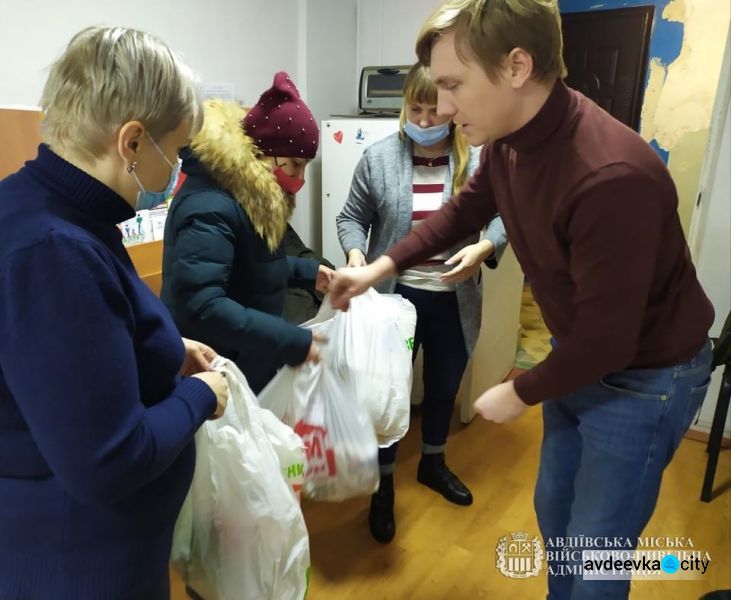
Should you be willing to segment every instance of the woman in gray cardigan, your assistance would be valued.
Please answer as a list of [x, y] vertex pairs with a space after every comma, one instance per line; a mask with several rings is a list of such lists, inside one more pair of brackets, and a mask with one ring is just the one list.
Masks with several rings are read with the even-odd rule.
[[[437, 91], [422, 66], [414, 65], [406, 78], [400, 131], [369, 147], [356, 167], [348, 199], [336, 220], [340, 242], [350, 267], [358, 267], [376, 259], [458, 191], [477, 166], [479, 151], [468, 147], [464, 136], [449, 118], [436, 115]], [[382, 282], [377, 289], [383, 293], [398, 293], [413, 303], [418, 314], [413, 352], [415, 356], [421, 346], [424, 352], [424, 396], [422, 406], [422, 455], [417, 474], [418, 481], [440, 493], [449, 501], [461, 505], [472, 504], [471, 492], [445, 465], [444, 452], [455, 398], [469, 356], [473, 350], [479, 333], [482, 297], [479, 265], [483, 262], [494, 269], [506, 243], [506, 234], [501, 219], [497, 216], [478, 238], [467, 240], [447, 254], [436, 256], [390, 280]], [[393, 475], [397, 444], [379, 451], [381, 480], [378, 492], [370, 500], [369, 527], [374, 539], [386, 543], [395, 535]]]

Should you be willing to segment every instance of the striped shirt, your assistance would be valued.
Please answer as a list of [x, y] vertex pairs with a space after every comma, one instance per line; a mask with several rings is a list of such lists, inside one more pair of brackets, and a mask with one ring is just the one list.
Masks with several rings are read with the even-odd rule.
[[[413, 197], [412, 220], [412, 229], [431, 214], [442, 207], [445, 182], [447, 176], [449, 164], [449, 156], [445, 155], [433, 158], [413, 156], [413, 180], [412, 191]], [[410, 269], [405, 270], [399, 277], [399, 283], [410, 287], [432, 291], [454, 291], [454, 286], [443, 282], [438, 278], [444, 273], [450, 270], [450, 266], [444, 265], [444, 261], [451, 257], [448, 251], [434, 256], [430, 259]]]

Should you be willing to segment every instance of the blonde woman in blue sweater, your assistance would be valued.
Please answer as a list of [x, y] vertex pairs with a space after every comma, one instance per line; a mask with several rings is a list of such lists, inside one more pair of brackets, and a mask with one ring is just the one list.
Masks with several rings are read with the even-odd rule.
[[214, 354], [208, 347], [181, 338], [165, 308], [137, 276], [115, 224], [135, 216], [135, 207], [169, 185], [178, 153], [200, 127], [201, 108], [195, 78], [179, 57], [160, 41], [134, 29], [96, 27], [79, 32], [51, 70], [43, 92], [44, 140], [35, 159], [0, 183], [0, 226], [4, 232], [0, 256], [0, 569], [0, 598], [30, 600], [169, 599], [168, 565], [174, 524], [192, 478], [195, 458], [193, 436], [204, 420], [223, 413], [227, 391], [225, 378], [207, 369]]

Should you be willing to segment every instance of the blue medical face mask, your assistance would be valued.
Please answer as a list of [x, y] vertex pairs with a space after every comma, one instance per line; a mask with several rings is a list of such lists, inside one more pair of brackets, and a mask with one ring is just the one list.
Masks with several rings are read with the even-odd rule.
[[405, 133], [416, 143], [426, 147], [434, 145], [449, 136], [451, 123], [448, 121], [443, 124], [426, 128], [422, 128], [406, 119], [404, 126]]
[[165, 202], [176, 186], [180, 171], [180, 167], [179, 162], [173, 165], [165, 155], [158, 145], [148, 132], [146, 132], [147, 136], [163, 159], [171, 167], [171, 172], [169, 181], [165, 189], [160, 192], [149, 191], [145, 189], [134, 170], [135, 162], [129, 172], [132, 174], [140, 190], [137, 197], [136, 210], [145, 210], [153, 208]]
[[161, 204], [165, 203], [168, 198], [173, 194], [179, 177], [180, 169], [180, 163], [173, 165], [170, 180], [165, 190], [161, 192], [142, 191], [138, 193], [136, 206], [136, 210], [144, 210], [151, 209]]

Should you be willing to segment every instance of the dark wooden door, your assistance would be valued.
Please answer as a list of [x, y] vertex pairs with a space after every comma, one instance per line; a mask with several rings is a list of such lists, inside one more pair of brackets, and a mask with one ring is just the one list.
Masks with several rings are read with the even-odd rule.
[[654, 10], [653, 5], [631, 8], [562, 14], [564, 49], [564, 57], [568, 72], [566, 80], [567, 85], [584, 93], [616, 118], [638, 131], [648, 59], [648, 53]]

